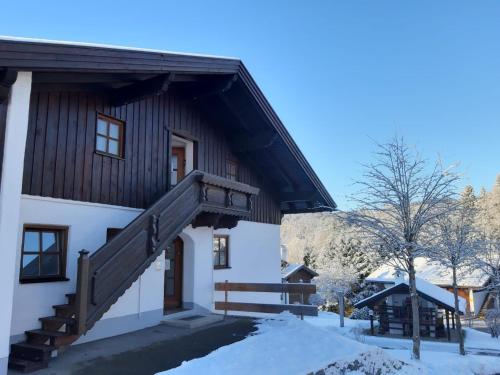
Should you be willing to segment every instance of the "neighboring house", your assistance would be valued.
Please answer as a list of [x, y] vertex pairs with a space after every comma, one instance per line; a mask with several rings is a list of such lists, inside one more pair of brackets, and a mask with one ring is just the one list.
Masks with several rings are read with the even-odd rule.
[[[285, 283], [311, 283], [312, 279], [318, 276], [318, 273], [317, 273], [308, 267], [302, 264], [287, 263], [281, 268], [282, 280]], [[296, 303], [301, 304], [308, 303], [310, 294], [289, 293], [284, 295], [284, 303], [294, 304]]]
[[[428, 282], [438, 286], [448, 291], [453, 292], [452, 281], [452, 270], [445, 267], [440, 264], [421, 257], [415, 260], [415, 264], [416, 276]], [[458, 273], [458, 295], [467, 301], [466, 312], [475, 313], [475, 297], [473, 294], [474, 291], [483, 288], [487, 281], [487, 275], [478, 270], [471, 272], [469, 270]], [[393, 285], [397, 277], [397, 272], [393, 266], [387, 265], [383, 265], [371, 273], [366, 279], [367, 282], [387, 287]]]
[[[497, 297], [492, 283], [491, 279], [488, 279], [483, 288], [478, 289], [474, 291], [473, 295], [474, 309], [476, 315], [484, 315], [487, 310], [495, 308], [498, 303]], [[500, 308], [498, 305], [497, 308]]]
[[[412, 315], [410, 295], [408, 280], [400, 277], [396, 279], [392, 285], [369, 297], [354, 304], [356, 308], [368, 307], [373, 310], [379, 321], [378, 331], [382, 334], [386, 334], [408, 336], [412, 336]], [[450, 312], [453, 329], [455, 328], [454, 317], [454, 298], [453, 294], [435, 285], [417, 277], [416, 282], [417, 292], [419, 296], [419, 306], [420, 332], [423, 337], [446, 337], [450, 338]], [[463, 314], [465, 310], [466, 300], [459, 296], [459, 313]]]
[[[11, 367], [28, 370], [44, 367], [53, 352], [65, 346], [116, 335], [158, 324], [168, 314], [187, 309], [198, 314], [216, 312], [213, 301], [224, 298], [224, 292], [214, 291], [214, 282], [280, 283], [280, 225], [283, 214], [334, 210], [336, 205], [247, 70], [238, 59], [60, 42], [2, 38], [0, 42], [0, 235], [2, 302], [0, 309], [0, 374], [5, 375], [11, 342]], [[279, 294], [260, 293], [241, 296], [242, 302], [280, 303]]]

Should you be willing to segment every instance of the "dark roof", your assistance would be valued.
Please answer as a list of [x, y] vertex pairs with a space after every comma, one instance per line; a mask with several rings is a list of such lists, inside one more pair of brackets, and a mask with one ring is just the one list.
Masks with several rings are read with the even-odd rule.
[[[364, 306], [372, 307], [389, 296], [395, 294], [406, 294], [410, 295], [409, 285], [405, 283], [400, 283], [398, 284], [383, 290], [365, 299], [354, 304], [354, 307], [359, 308], [366, 307]], [[441, 308], [450, 311], [454, 312], [455, 310], [454, 306], [437, 299], [417, 289], [417, 292], [420, 297], [435, 304]]]
[[34, 72], [33, 85], [52, 84], [57, 85], [62, 82], [78, 80], [95, 80], [94, 84], [101, 90], [125, 90], [129, 87], [144, 89], [149, 82], [156, 87], [171, 83], [181, 90], [188, 91], [204, 110], [224, 127], [236, 146], [238, 155], [250, 162], [274, 191], [275, 197], [280, 203], [283, 213], [330, 211], [336, 209], [336, 204], [298, 147], [243, 63], [239, 59], [126, 48], [73, 43], [6, 38], [0, 38], [0, 82], [3, 72], [25, 70]]

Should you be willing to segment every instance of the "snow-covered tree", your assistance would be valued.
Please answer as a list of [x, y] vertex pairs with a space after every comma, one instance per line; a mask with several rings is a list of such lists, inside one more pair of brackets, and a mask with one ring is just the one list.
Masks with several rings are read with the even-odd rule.
[[459, 351], [461, 355], [465, 355], [464, 340], [459, 313], [459, 300], [458, 293], [457, 272], [466, 266], [469, 262], [475, 258], [478, 247], [478, 244], [474, 222], [476, 215], [476, 201], [472, 187], [467, 187], [462, 194], [461, 198], [458, 202], [452, 201], [448, 202], [450, 214], [438, 217], [435, 225], [430, 228], [429, 237], [433, 239], [433, 245], [429, 254], [431, 259], [440, 263], [447, 268], [452, 270], [452, 282], [454, 298], [455, 316], [459, 341]]
[[358, 210], [346, 215], [349, 222], [355, 225], [373, 244], [383, 257], [393, 263], [397, 268], [405, 270], [409, 276], [413, 326], [413, 358], [420, 359], [420, 331], [418, 297], [416, 288], [414, 259], [426, 253], [420, 237], [426, 226], [433, 224], [438, 217], [448, 213], [449, 207], [448, 202], [455, 198], [455, 182], [460, 178], [450, 169], [445, 169], [438, 160], [428, 172], [428, 163], [406, 145], [402, 139], [395, 138], [387, 144], [379, 145], [375, 162], [365, 166], [364, 180], [357, 182], [362, 190], [351, 199], [360, 206]]
[[319, 276], [315, 278], [315, 281], [317, 289], [317, 293], [323, 298], [326, 309], [330, 309], [338, 304], [338, 292], [343, 292], [344, 294], [350, 291], [353, 285], [357, 280], [357, 273], [355, 267], [351, 266], [345, 266], [338, 262], [332, 260], [322, 264], [321, 268], [317, 269]]
[[500, 175], [499, 175], [491, 192], [487, 193], [483, 188], [478, 201], [479, 217], [477, 224], [480, 235], [481, 247], [477, 255], [471, 264], [472, 268], [481, 270], [489, 279], [488, 288], [495, 298], [495, 308], [500, 309]]

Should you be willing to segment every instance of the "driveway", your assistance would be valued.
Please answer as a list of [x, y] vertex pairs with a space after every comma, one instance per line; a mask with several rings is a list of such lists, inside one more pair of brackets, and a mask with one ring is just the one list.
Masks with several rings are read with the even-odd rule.
[[[249, 318], [242, 318], [228, 317], [224, 321], [206, 327], [193, 330], [162, 325], [153, 327], [127, 334], [71, 347], [57, 358], [53, 359], [49, 362], [49, 368], [35, 372], [35, 375], [138, 375], [149, 375], [179, 366], [182, 362], [204, 356], [218, 348], [241, 340], [256, 330], [255, 321]], [[19, 374], [17, 372], [9, 371], [9, 375]]]

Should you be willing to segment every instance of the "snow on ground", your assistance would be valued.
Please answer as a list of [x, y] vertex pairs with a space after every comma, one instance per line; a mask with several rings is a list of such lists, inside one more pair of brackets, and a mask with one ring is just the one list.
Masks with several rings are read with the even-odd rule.
[[[303, 321], [288, 313], [281, 314], [272, 319], [263, 319], [259, 321], [259, 327], [256, 333], [239, 342], [218, 349], [204, 357], [186, 362], [174, 369], [160, 373], [165, 375], [201, 374], [205, 375], [220, 374], [236, 374], [303, 375], [321, 370], [327, 375], [376, 373], [373, 369], [381, 369], [381, 374], [455, 374], [479, 374], [484, 375], [500, 373], [500, 357], [472, 355], [461, 357], [457, 354], [457, 344], [425, 341], [422, 344], [422, 361], [414, 361], [410, 359], [411, 340], [366, 336], [361, 332], [369, 327], [369, 321], [364, 321], [345, 319], [345, 328], [339, 328], [339, 318], [337, 314], [320, 312], [319, 317], [308, 317]], [[468, 351], [476, 348], [500, 350], [500, 341], [490, 338], [487, 334], [466, 328], [466, 347]]]

